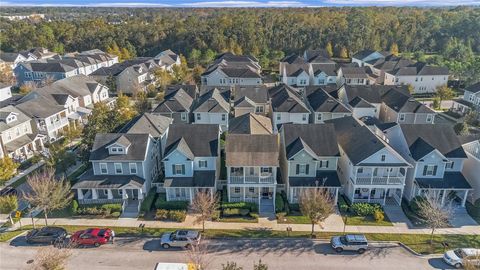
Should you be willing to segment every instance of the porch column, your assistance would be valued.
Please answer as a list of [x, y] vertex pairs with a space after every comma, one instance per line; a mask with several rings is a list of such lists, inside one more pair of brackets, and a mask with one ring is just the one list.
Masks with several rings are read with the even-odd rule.
[[245, 172], [247, 167], [243, 167], [242, 172], [243, 170], [243, 183], [242, 181], [243, 185], [245, 182], [246, 172]]
[[243, 190], [243, 200], [245, 203], [246, 195], [245, 192], [246, 194], [246, 189], [244, 185]]
[[443, 207], [445, 199], [445, 196], [447, 192], [446, 188], [445, 190], [444, 188], [441, 200], [441, 204]]
[[258, 187], [258, 205], [260, 208], [261, 196], [260, 191], [260, 187]]
[[465, 192], [464, 197], [463, 197], [461, 206], [464, 207], [465, 207], [466, 202], [469, 190], [465, 190]]
[[338, 194], [339, 188], [335, 188], [335, 189], [334, 204], [337, 205], [338, 199]]
[[98, 199], [98, 194], [96, 189], [91, 189], [92, 193], [92, 199]]
[[83, 198], [83, 194], [82, 189], [77, 189], [77, 194], [78, 200], [83, 200], [84, 196]]
[[107, 198], [109, 199], [113, 199], [112, 189], [111, 191], [111, 189], [107, 189]]
[[275, 187], [273, 187], [273, 208], [275, 212], [275, 206], [276, 192]]
[[128, 195], [126, 189], [121, 189], [122, 191], [122, 199], [126, 200], [127, 198], [128, 200]]
[[141, 200], [144, 198], [142, 189], [138, 189], [138, 199]]
[[166, 196], [166, 200], [169, 201], [170, 196], [169, 195], [169, 191], [170, 189], [169, 188], [165, 188]]
[[[384, 206], [386, 202], [386, 200], [388, 190], [386, 187], [384, 190], [383, 197], [384, 195], [383, 204]], [[388, 178], [389, 174], [388, 172], [387, 178], [387, 182], [388, 182]]]
[[193, 200], [193, 188], [189, 188], [189, 194], [190, 204]]
[[[371, 197], [371, 188], [369, 188], [368, 195], [368, 203], [370, 203]], [[372, 178], [373, 180], [373, 175]]]

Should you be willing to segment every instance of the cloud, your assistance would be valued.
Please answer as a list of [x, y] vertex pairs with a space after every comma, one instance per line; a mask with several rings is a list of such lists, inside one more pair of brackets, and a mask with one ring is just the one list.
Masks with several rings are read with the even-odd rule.
[[403, 1], [395, 0], [323, 0], [323, 3], [328, 5], [351, 6], [413, 6], [447, 6], [470, 5], [480, 5], [480, 0], [461, 0], [463, 1], [455, 0], [401, 0]]
[[306, 7], [311, 5], [302, 2], [296, 1], [269, 1], [265, 2], [255, 1], [242, 1], [229, 0], [225, 1], [206, 1], [194, 2], [179, 4], [179, 6], [192, 7]]

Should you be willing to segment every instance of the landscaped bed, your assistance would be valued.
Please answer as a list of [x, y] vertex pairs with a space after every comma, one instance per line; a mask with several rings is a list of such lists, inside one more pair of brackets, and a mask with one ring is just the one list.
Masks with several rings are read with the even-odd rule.
[[277, 223], [282, 224], [311, 224], [311, 220], [306, 216], [301, 213], [298, 204], [290, 204], [287, 199], [286, 193], [282, 191], [281, 193], [277, 193], [275, 199], [275, 209], [276, 213]]
[[248, 223], [258, 223], [258, 207], [255, 203], [241, 202], [227, 202], [227, 191], [225, 187], [222, 191], [217, 193], [220, 198], [220, 206], [213, 219], [213, 221], [222, 222]]
[[69, 206], [63, 209], [56, 210], [48, 214], [49, 218], [102, 218], [117, 218], [121, 215], [122, 206], [120, 203], [104, 204], [87, 204], [79, 205], [77, 201], [73, 200]]
[[364, 203], [356, 203], [352, 204], [343, 195], [338, 197], [338, 208], [346, 225], [359, 226], [393, 226], [388, 217], [384, 212], [382, 207], [378, 204]]

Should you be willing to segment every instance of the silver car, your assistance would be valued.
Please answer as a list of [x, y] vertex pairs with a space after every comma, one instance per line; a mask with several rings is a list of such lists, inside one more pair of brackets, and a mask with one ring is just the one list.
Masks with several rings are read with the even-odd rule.
[[341, 252], [345, 250], [355, 251], [359, 253], [360, 254], [364, 253], [368, 248], [368, 243], [366, 237], [363, 235], [345, 235], [343, 236], [335, 236], [331, 238], [331, 245], [336, 252]]
[[460, 268], [464, 267], [466, 262], [467, 262], [473, 266], [480, 268], [480, 249], [466, 248], [462, 248], [458, 249], [452, 250], [446, 252], [443, 257], [443, 260], [448, 264], [455, 267], [456, 268]]
[[188, 230], [179, 230], [169, 233], [164, 233], [161, 238], [161, 242], [160, 244], [163, 248], [167, 249], [171, 247], [183, 247], [188, 248], [193, 245], [198, 245], [200, 241], [201, 236], [200, 232], [196, 231]]

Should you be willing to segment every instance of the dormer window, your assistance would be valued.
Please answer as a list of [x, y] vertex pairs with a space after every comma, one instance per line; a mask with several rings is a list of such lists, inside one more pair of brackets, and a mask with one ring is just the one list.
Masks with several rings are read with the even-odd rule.
[[386, 156], [384, 155], [381, 156], [381, 161], [384, 162], [386, 160]]
[[17, 118], [15, 114], [11, 114], [6, 118], [6, 122], [7, 124], [13, 122], [17, 120]]

